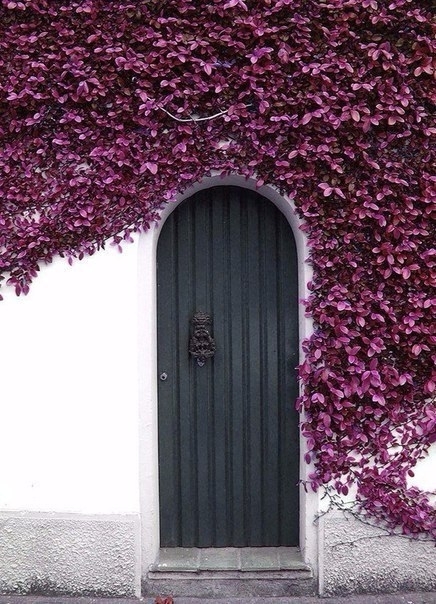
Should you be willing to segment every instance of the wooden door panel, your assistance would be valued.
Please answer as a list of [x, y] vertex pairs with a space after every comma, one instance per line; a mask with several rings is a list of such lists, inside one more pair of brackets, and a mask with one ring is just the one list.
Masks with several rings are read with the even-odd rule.
[[[298, 417], [294, 407], [297, 394], [296, 368], [298, 361], [298, 296], [296, 251], [292, 232], [285, 218], [273, 204], [259, 195], [236, 187], [218, 187], [200, 192], [178, 206], [165, 223], [158, 243], [158, 372], [169, 375], [165, 381], [159, 380], [159, 447], [161, 546], [207, 547], [296, 545], [298, 541]], [[200, 368], [188, 352], [192, 316], [198, 311], [209, 312], [213, 321], [212, 332], [216, 342], [216, 354]]]

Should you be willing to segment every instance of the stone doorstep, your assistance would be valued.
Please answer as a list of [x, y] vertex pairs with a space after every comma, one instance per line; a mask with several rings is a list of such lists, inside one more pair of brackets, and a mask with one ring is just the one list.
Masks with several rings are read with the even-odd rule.
[[262, 574], [262, 578], [288, 578], [292, 575], [312, 577], [311, 569], [303, 562], [299, 548], [285, 547], [251, 547], [247, 548], [162, 548], [159, 553], [158, 560], [150, 567], [149, 578], [161, 576], [165, 574], [168, 578], [174, 572], [180, 579], [185, 574], [211, 578], [216, 576], [228, 578], [260, 578], [258, 574]]
[[313, 579], [311, 571], [254, 571], [248, 572], [236, 571], [216, 570], [214, 571], [193, 571], [185, 572], [175, 571], [167, 572], [156, 572], [150, 571], [147, 578], [153, 580], [196, 581], [219, 580], [225, 581], [262, 580], [283, 580], [306, 579]]
[[167, 573], [157, 573], [149, 572], [147, 578], [151, 581], [214, 581], [215, 583], [223, 581], [229, 582], [234, 581], [285, 581], [306, 580], [313, 579], [312, 574], [306, 571], [297, 571], [269, 572], [258, 571], [245, 573], [238, 571], [232, 571], [222, 570], [220, 571], [204, 571], [184, 573], [175, 572]]
[[156, 563], [151, 566], [146, 578], [142, 582], [142, 592], [144, 596], [152, 596], [156, 594], [171, 594], [178, 597], [208, 598], [229, 597], [311, 596], [316, 594], [317, 586], [311, 570], [303, 561], [299, 548], [288, 548], [284, 547], [274, 548], [164, 548], [160, 550]]
[[199, 572], [171, 573], [150, 572], [147, 578], [142, 580], [142, 597], [154, 597], [158, 595], [172, 595], [175, 599], [182, 597], [208, 599], [216, 599], [229, 598], [231, 602], [236, 598], [253, 597], [257, 598], [313, 596], [317, 595], [317, 583], [309, 571], [285, 571], [281, 573], [259, 572], [244, 573], [240, 571], [203, 571]]

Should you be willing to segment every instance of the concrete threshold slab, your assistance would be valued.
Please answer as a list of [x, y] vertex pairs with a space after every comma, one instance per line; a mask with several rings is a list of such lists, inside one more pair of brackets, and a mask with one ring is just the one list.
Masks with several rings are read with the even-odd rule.
[[142, 585], [144, 596], [160, 593], [165, 593], [180, 597], [209, 598], [226, 597], [307, 596], [316, 594], [316, 583], [310, 568], [304, 563], [299, 548], [275, 547], [257, 548], [165, 548], [160, 550], [156, 563], [152, 565]]
[[150, 571], [154, 573], [184, 572], [191, 573], [199, 573], [203, 571], [239, 571], [243, 573], [249, 572], [302, 571], [310, 572], [310, 568], [303, 562], [299, 548], [291, 547], [251, 547], [247, 548], [161, 548], [156, 563], [151, 566]]
[[184, 573], [183, 577], [175, 576], [154, 577], [150, 576], [142, 582], [142, 593], [144, 597], [154, 597], [160, 594], [170, 595], [177, 599], [182, 597], [189, 598], [199, 598], [203, 600], [212, 599], [228, 598], [232, 600], [236, 598], [294, 597], [313, 596], [318, 592], [315, 580], [311, 577], [282, 577], [262, 576], [256, 573], [256, 578], [246, 576], [235, 578], [213, 576], [201, 578], [201, 575], [188, 576]]

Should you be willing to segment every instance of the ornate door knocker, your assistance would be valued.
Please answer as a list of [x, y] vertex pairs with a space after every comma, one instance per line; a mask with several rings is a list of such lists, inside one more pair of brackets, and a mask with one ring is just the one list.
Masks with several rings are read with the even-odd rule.
[[215, 355], [216, 345], [214, 339], [208, 331], [207, 326], [212, 325], [211, 316], [198, 310], [194, 315], [192, 319], [194, 330], [189, 342], [189, 353], [196, 359], [198, 366], [203, 367], [207, 359]]

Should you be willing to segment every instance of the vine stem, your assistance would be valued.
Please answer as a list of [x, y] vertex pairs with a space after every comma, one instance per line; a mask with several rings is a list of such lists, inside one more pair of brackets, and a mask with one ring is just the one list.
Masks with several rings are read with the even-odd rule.
[[[179, 122], [197, 122], [208, 121], [222, 116], [228, 113], [230, 108], [221, 111], [213, 115], [195, 118], [194, 117], [190, 118], [180, 118], [171, 113], [163, 107], [159, 106], [161, 110], [173, 119]], [[249, 104], [244, 107], [248, 108], [252, 104]]]

